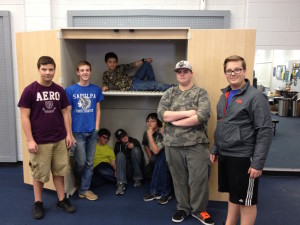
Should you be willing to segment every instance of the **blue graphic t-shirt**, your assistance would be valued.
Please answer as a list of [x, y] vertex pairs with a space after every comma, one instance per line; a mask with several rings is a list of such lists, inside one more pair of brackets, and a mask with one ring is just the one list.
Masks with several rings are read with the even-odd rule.
[[75, 84], [66, 88], [66, 91], [69, 102], [72, 107], [72, 132], [77, 133], [91, 132], [95, 129], [96, 115], [96, 107], [97, 103], [102, 101], [104, 98], [102, 91], [98, 86], [91, 84], [87, 86], [82, 86]]

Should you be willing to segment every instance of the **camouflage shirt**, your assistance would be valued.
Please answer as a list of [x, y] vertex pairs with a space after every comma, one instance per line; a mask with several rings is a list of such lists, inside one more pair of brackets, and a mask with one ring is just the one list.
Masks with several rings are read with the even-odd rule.
[[181, 91], [177, 85], [173, 87], [168, 89], [164, 94], [160, 100], [157, 112], [158, 112], [158, 117], [162, 120], [165, 111], [177, 111], [196, 110], [197, 114], [198, 120], [200, 124], [193, 126], [173, 126], [171, 122], [166, 122], [164, 128], [164, 146], [189, 146], [194, 145], [200, 143], [210, 143], [207, 134], [207, 123], [209, 119], [210, 115], [210, 103], [207, 91], [201, 88], [194, 85], [191, 89], [183, 91]]
[[131, 63], [129, 64], [122, 64], [118, 65], [114, 71], [110, 71], [108, 70], [103, 73], [103, 85], [109, 87], [109, 84], [111, 84], [115, 86], [120, 90], [123, 91], [127, 91], [130, 89], [132, 82], [132, 77], [128, 76], [129, 75], [125, 72], [135, 67], [135, 63]]

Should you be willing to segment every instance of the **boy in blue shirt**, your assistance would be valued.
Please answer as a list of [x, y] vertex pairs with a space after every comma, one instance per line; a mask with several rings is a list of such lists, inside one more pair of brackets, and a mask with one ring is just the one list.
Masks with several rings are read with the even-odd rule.
[[97, 141], [97, 135], [100, 125], [100, 103], [104, 98], [101, 89], [97, 86], [90, 83], [90, 78], [92, 71], [90, 63], [86, 61], [82, 61], [78, 63], [76, 72], [80, 79], [78, 83], [70, 86], [66, 90], [67, 95], [70, 105], [68, 108], [69, 116], [71, 121], [73, 136], [76, 141], [76, 150], [74, 154], [75, 164], [75, 174], [76, 178], [80, 183], [80, 187], [78, 191], [79, 198], [85, 198], [89, 200], [97, 200], [99, 197], [89, 190], [93, 173], [93, 163]]

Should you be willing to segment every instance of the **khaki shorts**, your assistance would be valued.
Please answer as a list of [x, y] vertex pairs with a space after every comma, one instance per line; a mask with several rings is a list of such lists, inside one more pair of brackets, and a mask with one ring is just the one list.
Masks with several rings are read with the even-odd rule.
[[51, 168], [52, 175], [57, 176], [64, 176], [68, 175], [69, 171], [70, 171], [69, 164], [68, 152], [66, 146], [65, 140], [54, 143], [44, 144], [38, 144], [38, 153], [36, 154], [30, 153], [29, 165], [31, 169], [33, 178], [43, 183], [49, 182], [50, 170]]

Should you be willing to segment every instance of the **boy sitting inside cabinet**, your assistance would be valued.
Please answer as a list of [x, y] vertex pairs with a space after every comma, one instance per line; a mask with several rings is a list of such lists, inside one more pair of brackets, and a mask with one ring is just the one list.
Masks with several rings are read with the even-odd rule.
[[[105, 56], [105, 62], [108, 68], [108, 70], [103, 73], [103, 85], [102, 90], [103, 92], [109, 90], [109, 83], [115, 86], [121, 91], [165, 91], [173, 85], [163, 84], [155, 81], [155, 77], [153, 69], [151, 64], [153, 60], [150, 58], [144, 58], [135, 62], [127, 64], [122, 64], [118, 65], [118, 56], [112, 52], [108, 52]], [[134, 76], [129, 76], [127, 71], [137, 67], [139, 67]]]

